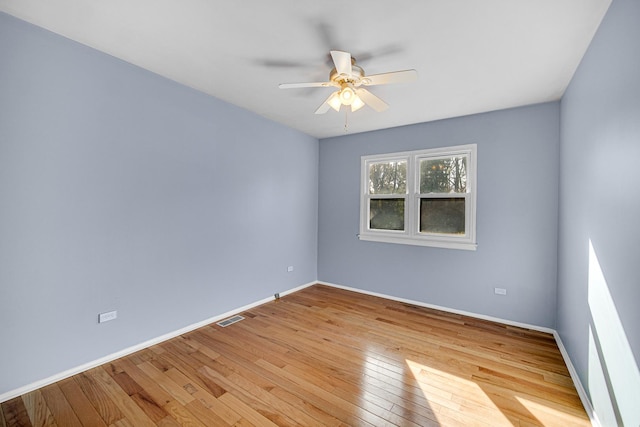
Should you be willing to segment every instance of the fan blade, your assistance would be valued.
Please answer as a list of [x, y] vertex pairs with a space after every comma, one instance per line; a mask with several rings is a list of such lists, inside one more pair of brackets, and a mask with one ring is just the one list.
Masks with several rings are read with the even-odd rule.
[[316, 87], [329, 87], [336, 86], [335, 83], [331, 82], [310, 82], [308, 83], [288, 83], [280, 84], [278, 87], [281, 89], [299, 88]]
[[309, 22], [310, 26], [314, 26], [318, 35], [320, 43], [321, 43], [319, 47], [321, 46], [327, 50], [330, 50], [340, 45], [334, 37], [336, 33], [335, 26], [325, 21], [318, 19], [314, 19]]
[[418, 76], [416, 70], [412, 69], [408, 70], [384, 73], [373, 75], [367, 76], [362, 79], [362, 84], [367, 86], [376, 85], [396, 83], [407, 83], [411, 82], [416, 81]]
[[252, 61], [254, 65], [262, 66], [270, 68], [308, 68], [310, 64], [302, 62], [279, 59], [256, 59]]
[[335, 97], [336, 97], [338, 92], [334, 92], [321, 104], [315, 112], [315, 114], [324, 114], [332, 107], [330, 103], [331, 100]]
[[350, 53], [339, 51], [330, 51], [337, 73], [339, 74], [352, 75], [352, 59]]
[[376, 49], [372, 51], [358, 52], [357, 56], [357, 60], [359, 63], [363, 63], [372, 59], [373, 58], [378, 58], [386, 56], [398, 54], [404, 50], [400, 45], [396, 44], [391, 44]]
[[321, 104], [315, 112], [315, 114], [324, 114], [329, 110], [330, 106], [326, 101]]
[[377, 112], [382, 112], [389, 108], [389, 105], [387, 104], [378, 97], [373, 94], [364, 88], [356, 89], [356, 93], [366, 105], [368, 105]]

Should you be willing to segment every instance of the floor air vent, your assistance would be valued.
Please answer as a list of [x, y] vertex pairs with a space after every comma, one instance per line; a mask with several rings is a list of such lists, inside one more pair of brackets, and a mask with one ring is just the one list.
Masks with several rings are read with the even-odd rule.
[[216, 323], [220, 326], [222, 327], [226, 327], [230, 325], [238, 322], [245, 319], [243, 318], [245, 317], [238, 315], [226, 319]]

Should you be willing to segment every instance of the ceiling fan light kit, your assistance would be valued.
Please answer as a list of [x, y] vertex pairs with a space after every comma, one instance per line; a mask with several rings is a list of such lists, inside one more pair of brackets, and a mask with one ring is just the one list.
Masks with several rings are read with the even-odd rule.
[[354, 112], [358, 110], [364, 106], [365, 104], [360, 97], [356, 95], [354, 98], [352, 103], [351, 104], [351, 111]]
[[353, 89], [353, 85], [349, 83], [343, 83], [342, 86], [341, 90], [339, 92], [339, 96], [340, 100], [343, 105], [351, 105], [353, 102], [356, 95], [355, 94], [355, 90]]
[[[329, 98], [327, 102], [334, 110], [338, 112], [340, 110], [342, 103], [339, 94], [339, 92], [334, 92]], [[317, 112], [316, 110], [316, 114], [320, 114]]]
[[328, 82], [291, 83], [278, 85], [282, 89], [313, 87], [334, 87], [339, 89], [328, 97], [316, 110], [314, 114], [324, 114], [331, 108], [338, 112], [343, 105], [352, 107], [350, 111], [354, 112], [367, 105], [379, 113], [390, 107], [381, 99], [363, 87], [384, 84], [414, 82], [417, 78], [416, 70], [405, 70], [366, 76], [363, 69], [357, 65], [355, 60], [350, 53], [339, 51], [330, 51], [331, 56], [335, 67], [330, 72]]

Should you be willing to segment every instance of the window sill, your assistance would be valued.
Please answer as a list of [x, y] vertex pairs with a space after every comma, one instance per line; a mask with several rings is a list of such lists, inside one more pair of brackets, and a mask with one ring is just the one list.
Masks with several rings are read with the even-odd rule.
[[449, 249], [467, 250], [474, 251], [478, 248], [476, 243], [446, 241], [430, 239], [424, 239], [403, 237], [399, 237], [383, 235], [359, 234], [358, 237], [360, 240], [399, 244], [421, 246], [442, 248]]

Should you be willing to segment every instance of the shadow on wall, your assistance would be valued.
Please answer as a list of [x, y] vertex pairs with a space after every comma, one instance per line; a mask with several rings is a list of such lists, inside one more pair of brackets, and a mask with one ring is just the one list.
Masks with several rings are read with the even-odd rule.
[[610, 293], [608, 285], [591, 240], [589, 240], [588, 304], [590, 312], [588, 374], [589, 389], [594, 410], [603, 426], [615, 425], [640, 426], [640, 405], [638, 400], [640, 395], [640, 371], [635, 361], [632, 350]]

